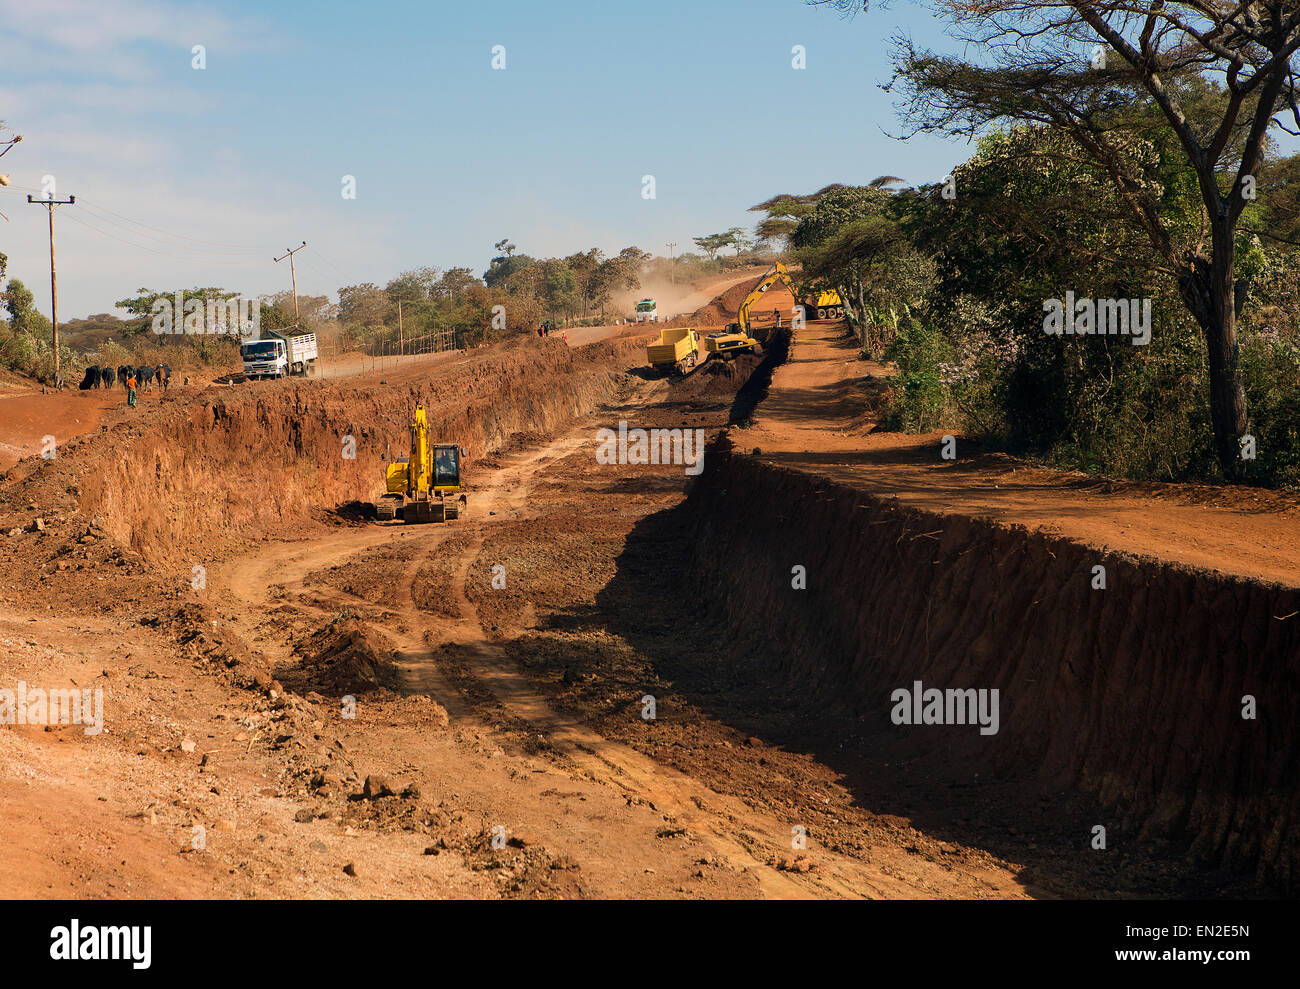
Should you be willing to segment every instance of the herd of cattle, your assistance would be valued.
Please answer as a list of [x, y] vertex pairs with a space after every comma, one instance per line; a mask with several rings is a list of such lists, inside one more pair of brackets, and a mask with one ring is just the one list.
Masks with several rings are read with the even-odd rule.
[[156, 382], [165, 393], [170, 383], [171, 370], [167, 364], [161, 364], [155, 367], [145, 366], [135, 367], [123, 366], [117, 368], [90, 366], [86, 371], [84, 379], [79, 386], [80, 390], [103, 387], [112, 388], [116, 382], [126, 389], [128, 380], [133, 374], [139, 390], [144, 390]]

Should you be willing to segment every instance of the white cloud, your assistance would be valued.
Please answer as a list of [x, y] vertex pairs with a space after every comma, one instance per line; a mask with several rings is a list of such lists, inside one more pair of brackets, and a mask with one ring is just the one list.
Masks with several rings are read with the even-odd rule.
[[0, 19], [11, 39], [77, 53], [106, 52], [139, 43], [171, 44], [188, 47], [196, 43], [231, 48], [239, 46], [252, 22], [238, 22], [197, 4], [181, 5], [154, 0], [40, 0], [0, 0]]

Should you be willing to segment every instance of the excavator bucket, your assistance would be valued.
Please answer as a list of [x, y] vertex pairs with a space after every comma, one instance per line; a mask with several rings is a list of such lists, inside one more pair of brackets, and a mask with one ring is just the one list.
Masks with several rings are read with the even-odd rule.
[[390, 521], [398, 517], [403, 511], [403, 499], [400, 494], [394, 495], [390, 494], [382, 497], [375, 502], [376, 517], [381, 521]]
[[441, 522], [445, 520], [445, 516], [442, 502], [437, 500], [407, 502], [403, 510], [403, 520], [408, 523], [430, 523]]

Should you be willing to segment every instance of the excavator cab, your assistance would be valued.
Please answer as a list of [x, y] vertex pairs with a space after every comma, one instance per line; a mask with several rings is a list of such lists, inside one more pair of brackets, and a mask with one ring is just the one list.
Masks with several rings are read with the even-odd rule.
[[459, 492], [459, 464], [460, 456], [459, 448], [454, 445], [435, 445], [434, 472], [434, 491], [449, 489]]
[[758, 343], [741, 324], [733, 322], [727, 325], [724, 331], [708, 334], [705, 339], [705, 351], [720, 358], [729, 359], [733, 353], [753, 353]]

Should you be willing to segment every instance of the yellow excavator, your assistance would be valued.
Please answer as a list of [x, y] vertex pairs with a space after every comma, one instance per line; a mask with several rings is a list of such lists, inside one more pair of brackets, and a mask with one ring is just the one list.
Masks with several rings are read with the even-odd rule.
[[[753, 352], [760, 342], [751, 334], [751, 309], [764, 293], [779, 281], [783, 282], [789, 290], [792, 298], [798, 300], [800, 295], [788, 270], [781, 261], [776, 261], [768, 270], [746, 297], [739, 308], [737, 321], [730, 324], [723, 331], [708, 335], [705, 340], [705, 348], [708, 353], [724, 356], [736, 352]], [[815, 304], [803, 303], [806, 319], [819, 318], [838, 318], [841, 308], [838, 292], [819, 292]], [[778, 313], [776, 327], [780, 327], [780, 317]]]
[[416, 408], [410, 430], [410, 454], [388, 465], [386, 469], [386, 493], [375, 504], [376, 516], [381, 521], [390, 521], [399, 516], [407, 523], [423, 523], [449, 521], [458, 518], [462, 507], [468, 505], [460, 486], [460, 461], [463, 451], [455, 444], [430, 445], [428, 424], [424, 407], [421, 403]]

